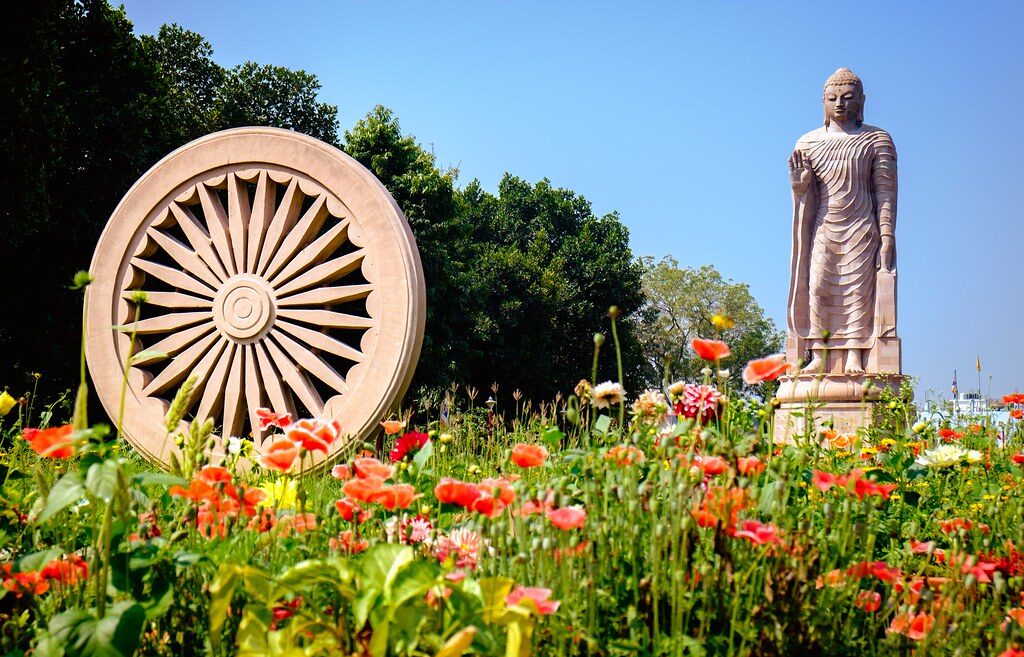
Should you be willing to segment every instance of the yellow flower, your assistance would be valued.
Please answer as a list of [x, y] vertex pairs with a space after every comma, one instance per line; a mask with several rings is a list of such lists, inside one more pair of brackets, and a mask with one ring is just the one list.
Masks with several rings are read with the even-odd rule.
[[273, 482], [266, 482], [260, 485], [258, 488], [266, 494], [266, 498], [259, 503], [260, 506], [281, 509], [294, 509], [297, 505], [297, 483], [294, 479], [286, 482], [284, 479], [278, 479]]
[[727, 330], [732, 328], [735, 326], [735, 322], [730, 318], [724, 315], [716, 314], [712, 318], [712, 323], [718, 330]]
[[6, 391], [0, 392], [0, 417], [5, 416], [10, 412], [17, 403], [17, 400], [13, 397]]

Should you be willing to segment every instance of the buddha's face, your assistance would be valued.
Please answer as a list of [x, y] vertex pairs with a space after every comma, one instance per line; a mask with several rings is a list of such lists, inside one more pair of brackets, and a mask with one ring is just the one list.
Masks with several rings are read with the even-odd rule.
[[827, 87], [823, 99], [825, 115], [834, 123], [847, 124], [855, 121], [861, 116], [864, 99], [863, 95], [856, 85], [848, 84]]

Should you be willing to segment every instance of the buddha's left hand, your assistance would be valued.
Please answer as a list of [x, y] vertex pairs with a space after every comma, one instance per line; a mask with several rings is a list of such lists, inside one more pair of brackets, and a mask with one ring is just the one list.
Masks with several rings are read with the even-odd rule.
[[894, 239], [890, 236], [882, 236], [881, 246], [879, 256], [879, 268], [886, 271], [891, 271], [892, 267], [892, 259], [894, 247]]

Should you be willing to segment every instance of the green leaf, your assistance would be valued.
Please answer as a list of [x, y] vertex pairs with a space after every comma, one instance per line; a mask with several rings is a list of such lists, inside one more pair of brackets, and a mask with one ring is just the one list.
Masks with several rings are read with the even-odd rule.
[[395, 578], [390, 590], [385, 590], [385, 604], [396, 608], [411, 599], [419, 600], [423, 598], [431, 587], [438, 583], [440, 569], [436, 561], [417, 560], [402, 568]]
[[139, 473], [133, 476], [133, 481], [136, 485], [143, 486], [153, 485], [164, 486], [171, 486], [176, 485], [187, 486], [188, 482], [182, 478], [168, 473], [148, 471]]
[[112, 606], [103, 619], [98, 619], [91, 613], [81, 610], [72, 610], [59, 614], [51, 619], [48, 626], [48, 632], [64, 645], [64, 649], [66, 657], [132, 657], [138, 648], [145, 619], [145, 614], [141, 605], [126, 600]]
[[36, 526], [42, 524], [61, 511], [80, 500], [85, 496], [86, 491], [81, 478], [77, 472], [69, 472], [56, 482], [49, 492], [44, 508], [35, 521]]
[[17, 565], [17, 572], [38, 571], [47, 563], [62, 556], [63, 552], [61, 549], [54, 548], [29, 554], [18, 560]]
[[565, 436], [566, 435], [555, 426], [553, 426], [546, 429], [540, 436], [540, 440], [553, 450], [557, 450]]
[[108, 459], [90, 466], [87, 472], [85, 486], [88, 492], [94, 497], [109, 503], [113, 498], [117, 487], [118, 471], [118, 466], [116, 462]]
[[506, 608], [506, 597], [511, 591], [515, 581], [510, 578], [502, 577], [482, 578], [479, 582], [484, 606], [483, 617], [486, 623], [494, 623], [502, 616]]
[[210, 595], [210, 604], [209, 613], [210, 617], [209, 634], [211, 646], [215, 651], [219, 645], [221, 630], [226, 620], [228, 608], [233, 597], [234, 591], [239, 579], [239, 571], [237, 567], [231, 564], [222, 564], [216, 576], [209, 589]]
[[414, 558], [413, 549], [409, 546], [383, 543], [376, 546], [366, 552], [361, 563], [361, 583], [367, 583], [379, 589], [387, 596], [399, 570]]
[[420, 472], [424, 467], [427, 461], [433, 455], [433, 441], [428, 440], [420, 450], [416, 454], [413, 459], [417, 472]]
[[594, 421], [594, 430], [596, 433], [605, 435], [610, 431], [611, 418], [607, 415], [601, 415]]

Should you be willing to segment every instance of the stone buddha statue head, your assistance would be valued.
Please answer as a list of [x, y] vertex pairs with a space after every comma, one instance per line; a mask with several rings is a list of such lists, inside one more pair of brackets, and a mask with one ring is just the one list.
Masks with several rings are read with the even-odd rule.
[[829, 77], [825, 84], [823, 98], [824, 124], [827, 129], [834, 122], [842, 124], [849, 124], [852, 118], [853, 126], [860, 127], [863, 123], [863, 118], [865, 98], [861, 79], [849, 69], [844, 67], [839, 69]]

